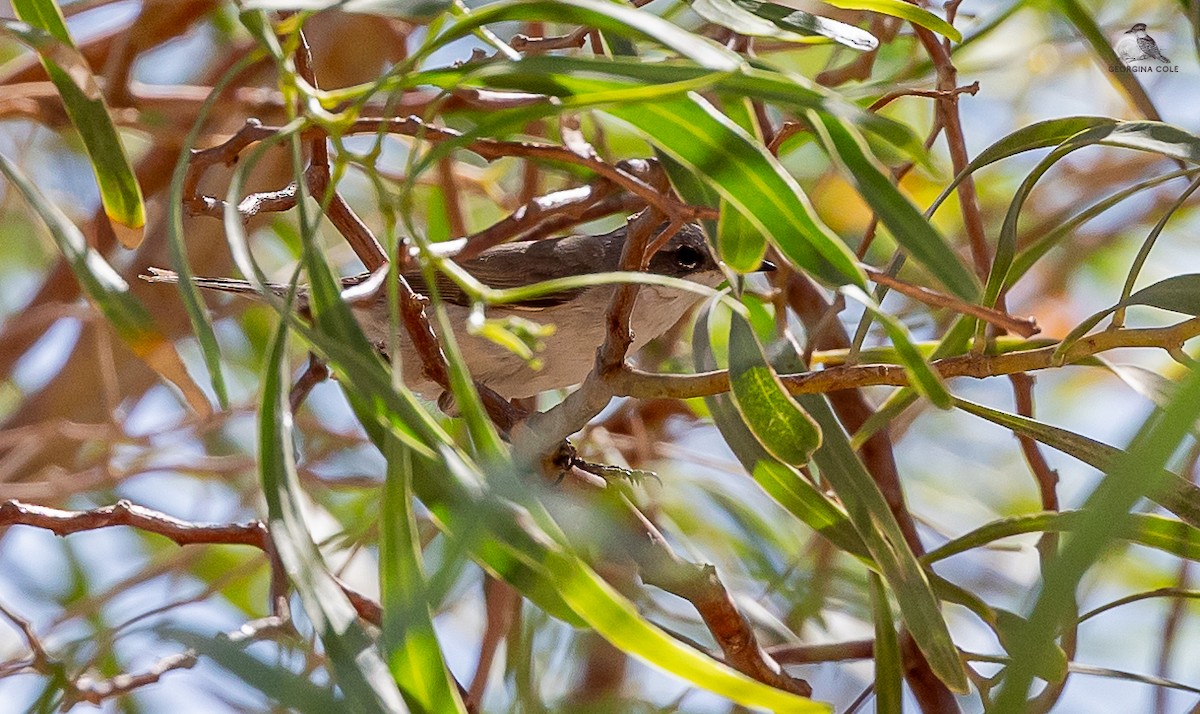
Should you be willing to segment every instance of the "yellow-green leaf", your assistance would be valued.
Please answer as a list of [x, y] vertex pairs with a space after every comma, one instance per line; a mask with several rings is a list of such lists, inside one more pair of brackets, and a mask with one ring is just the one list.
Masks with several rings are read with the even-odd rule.
[[21, 20], [50, 35], [34, 46], [49, 77], [59, 92], [69, 117], [79, 133], [88, 154], [98, 183], [101, 200], [119, 241], [127, 248], [137, 247], [144, 237], [145, 213], [141, 191], [96, 81], [87, 64], [77, 53], [59, 8], [52, 0], [12, 0], [13, 10]]

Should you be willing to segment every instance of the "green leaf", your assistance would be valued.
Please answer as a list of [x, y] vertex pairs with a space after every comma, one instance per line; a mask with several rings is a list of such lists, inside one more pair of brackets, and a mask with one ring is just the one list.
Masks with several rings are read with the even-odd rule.
[[821, 430], [795, 399], [787, 392], [778, 376], [768, 364], [748, 320], [736, 313], [731, 313], [729, 371], [733, 402], [746, 424], [770, 454], [784, 463], [798, 466], [807, 464], [814, 450], [821, 444]]
[[[920, 560], [928, 565], [1007, 537], [1036, 532], [1072, 532], [1080, 526], [1086, 514], [1083, 510], [1026, 514], [992, 521], [946, 543], [924, 555]], [[1200, 529], [1180, 521], [1152, 514], [1131, 514], [1116, 537], [1166, 552], [1188, 560], [1200, 560]]]
[[833, 284], [854, 284], [865, 288], [865, 278], [852, 253], [818, 218], [797, 183], [769, 153], [743, 130], [695, 93], [685, 98], [669, 101], [608, 106], [604, 111], [633, 125], [644, 132], [651, 143], [705, 182], [786, 257], [797, 266]]
[[285, 323], [279, 326], [263, 377], [263, 396], [260, 409], [258, 443], [260, 475], [268, 511], [268, 528], [276, 551], [305, 608], [306, 613], [322, 643], [338, 683], [350, 707], [360, 711], [406, 712], [401, 696], [375, 644], [358, 622], [355, 610], [326, 567], [305, 523], [301, 488], [295, 468], [291, 416], [287, 400], [286, 347], [288, 327]]
[[194, 276], [187, 254], [183, 223], [184, 184], [189, 170], [191, 153], [213, 109], [221, 99], [225, 88], [253, 63], [262, 60], [259, 52], [248, 54], [229, 68], [216, 84], [196, 114], [196, 118], [182, 144], [175, 166], [168, 191], [166, 224], [167, 232], [167, 244], [172, 266], [179, 277], [176, 285], [201, 350], [218, 403], [223, 408], [228, 408], [228, 392], [221, 366], [220, 349], [211, 320], [205, 308], [200, 289], [195, 283]]
[[58, 207], [49, 201], [8, 158], [0, 154], [0, 170], [46, 225], [56, 245], [79, 282], [83, 292], [99, 309], [108, 323], [134, 354], [177, 388], [191, 408], [202, 417], [211, 414], [211, 407], [205, 394], [192, 379], [171, 341], [162, 333], [145, 307], [130, 291], [127, 283], [103, 257], [88, 245], [85, 236]]
[[190, 631], [165, 628], [160, 632], [166, 637], [178, 641], [198, 653], [211, 659], [232, 675], [249, 685], [272, 701], [291, 711], [307, 714], [323, 714], [344, 709], [346, 702], [336, 697], [332, 689], [318, 686], [307, 676], [302, 676], [276, 663], [267, 663], [246, 651], [256, 640], [235, 642], [225, 635], [209, 636]]
[[410, 707], [416, 711], [465, 713], [465, 707], [445, 662], [429, 610], [427, 581], [424, 571], [412, 500], [413, 454], [396, 439], [388, 439], [387, 470], [379, 516], [380, 540], [380, 583], [383, 618], [381, 644], [393, 678]]
[[962, 42], [962, 35], [958, 30], [938, 16], [916, 5], [898, 0], [821, 0], [826, 4], [842, 9], [851, 10], [864, 10], [903, 19], [938, 33], [955, 42]]
[[908, 374], [916, 391], [941, 409], [949, 409], [953, 407], [953, 399], [940, 376], [931, 366], [926, 358], [914, 344], [906, 327], [898, 319], [884, 311], [869, 295], [853, 286], [847, 286], [841, 289], [843, 294], [863, 305], [883, 326], [895, 348], [897, 358]]
[[740, 56], [707, 39], [685, 30], [651, 13], [625, 5], [595, 0], [503, 0], [474, 9], [465, 17], [428, 42], [414, 54], [414, 59], [423, 59], [440, 47], [465, 36], [486, 24], [517, 20], [549, 20], [557, 23], [581, 25], [595, 28], [622, 36], [640, 36], [654, 41], [705, 67], [722, 71], [732, 71], [743, 65], [744, 61]]
[[[1007, 650], [1010, 643], [1022, 633], [1027, 621], [1016, 614], [1000, 608], [993, 608], [971, 591], [958, 586], [927, 569], [935, 591], [944, 601], [961, 605], [969, 610], [992, 629], [1002, 646]], [[1061, 681], [1068, 669], [1068, 658], [1062, 648], [1054, 647], [1053, 656], [1039, 664], [1038, 675], [1049, 681]]]
[[[794, 468], [779, 461], [769, 454], [750, 430], [726, 393], [705, 397], [705, 402], [721, 435], [752, 478], [763, 490], [792, 515], [843, 550], [859, 558], [869, 558], [865, 546], [842, 509]], [[694, 367], [700, 371], [710, 371], [719, 368], [712, 350], [710, 320], [717, 315], [711, 304], [696, 320], [692, 339]]]
[[997, 711], [1016, 711], [1025, 702], [1039, 663], [1047, 657], [1061, 628], [1075, 618], [1076, 589], [1083, 576], [1103, 554], [1111, 541], [1126, 524], [1131, 509], [1140, 497], [1159, 490], [1167, 462], [1189, 432], [1191, 426], [1200, 415], [1200, 370], [1192, 370], [1182, 382], [1174, 399], [1165, 409], [1158, 409], [1147, 419], [1127, 450], [1113, 460], [1104, 478], [1085, 502], [1078, 527], [1064, 542], [1059, 553], [1045, 565], [1043, 585], [1023, 633], [1009, 648], [1012, 659], [994, 704]]
[[1131, 185], [1110, 195], [1048, 231], [1041, 234], [1032, 241], [1015, 256], [1005, 285], [1011, 285], [1031, 269], [1033, 265], [1064, 238], [1075, 234], [1075, 229], [1128, 198], [1144, 190], [1161, 184], [1176, 178], [1196, 175], [1197, 169], [1191, 168], [1160, 175]]
[[[967, 412], [1027, 436], [1076, 458], [1099, 470], [1110, 471], [1124, 452], [1117, 448], [1091, 439], [1087, 437], [1022, 416], [1008, 413], [956, 398], [955, 406]], [[1170, 471], [1162, 470], [1161, 474], [1155, 474], [1156, 487], [1147, 492], [1146, 496], [1192, 526], [1200, 528], [1200, 487]]]
[[1168, 278], [1137, 291], [1124, 300], [1111, 307], [1096, 313], [1082, 321], [1060, 342], [1053, 355], [1054, 363], [1061, 365], [1072, 346], [1081, 339], [1106, 317], [1120, 309], [1136, 305], [1155, 307], [1173, 312], [1195, 316], [1200, 315], [1200, 274], [1185, 274]]
[[852, 128], [837, 118], [817, 111], [808, 111], [807, 116], [827, 154], [835, 161], [843, 176], [855, 186], [859, 194], [879, 217], [905, 251], [923, 266], [954, 294], [967, 301], [977, 300], [980, 289], [979, 282], [933, 226], [891, 180], [884, 169], [870, 153], [863, 138]]
[[935, 674], [953, 692], [967, 693], [969, 683], [926, 573], [914, 555], [876, 483], [852, 449], [846, 434], [822, 395], [800, 395], [798, 400], [819, 425], [824, 436], [823, 443], [813, 457], [822, 477], [828, 482], [843, 503], [850, 518], [882, 575], [894, 594], [906, 626]]
[[985, 289], [983, 301], [986, 306], [993, 306], [1001, 290], [1009, 284], [1008, 276], [1016, 251], [1018, 219], [1025, 201], [1040, 178], [1057, 162], [1076, 150], [1094, 145], [1110, 146], [1154, 153], [1181, 161], [1200, 163], [1200, 139], [1179, 128], [1157, 122], [1121, 122], [1113, 124], [1102, 124], [1083, 131], [1062, 142], [1041, 161], [1023, 180], [1009, 206], [998, 240], [992, 267]]
[[[426, 85], [449, 89], [468, 86], [518, 90], [567, 97], [579, 93], [574, 81], [581, 77], [595, 80], [600, 77], [619, 78], [654, 86], [679, 85], [701, 79], [706, 80], [702, 91], [712, 91], [736, 100], [751, 96], [759, 101], [774, 103], [784, 108], [817, 109], [828, 112], [885, 141], [915, 161], [923, 160], [927, 155], [921, 139], [906, 125], [878, 114], [868, 112], [837, 94], [800, 75], [757, 61], [754, 66], [741, 65], [734, 71], [721, 65], [713, 67], [681, 60], [653, 61], [617, 57], [604, 59], [550, 55], [527, 56], [515, 61], [498, 61], [480, 65], [436, 69], [391, 76], [379, 86], [367, 85], [326, 92], [327, 100], [335, 103], [356, 98], [366, 92], [393, 91]], [[541, 115], [548, 116], [562, 112], [557, 106], [541, 106]]]
[[1195, 316], [1200, 315], [1200, 274], [1186, 274], [1171, 277], [1139, 290], [1129, 296], [1122, 304], [1123, 306], [1140, 305], [1155, 307], [1173, 312]]
[[[132, 249], [139, 246], [144, 236], [145, 212], [140, 187], [111, 118], [97, 82], [86, 62], [77, 52], [57, 4], [51, 0], [12, 0], [11, 5], [18, 18], [49, 35], [31, 44], [62, 99], [67, 113], [79, 134], [90, 159], [106, 214], [113, 223], [114, 233], [124, 247]], [[18, 31], [14, 23], [6, 23], [5, 28], [28, 43], [36, 34], [26, 31]]]
[[1068, 139], [1089, 129], [1104, 126], [1115, 126], [1119, 121], [1108, 117], [1073, 116], [1041, 121], [1023, 127], [1002, 138], [985, 149], [963, 169], [932, 203], [927, 213], [931, 215], [950, 195], [965, 178], [981, 168], [1026, 151], [1057, 146]]
[[760, 269], [767, 247], [767, 243], [762, 233], [740, 212], [735, 210], [725, 199], [719, 200], [720, 214], [717, 229], [717, 243], [719, 256], [730, 268], [741, 273], [751, 273]]
[[875, 710], [879, 712], [902, 712], [903, 674], [904, 670], [897, 632], [892, 617], [891, 607], [883, 580], [876, 572], [870, 572], [868, 576], [870, 585], [872, 616], [875, 634], [874, 649], [875, 671]]
[[859, 51], [875, 50], [879, 41], [871, 34], [857, 27], [777, 4], [758, 0], [688, 0], [693, 10], [706, 19], [743, 35], [767, 37], [794, 42], [813, 42], [815, 38], [833, 41]]

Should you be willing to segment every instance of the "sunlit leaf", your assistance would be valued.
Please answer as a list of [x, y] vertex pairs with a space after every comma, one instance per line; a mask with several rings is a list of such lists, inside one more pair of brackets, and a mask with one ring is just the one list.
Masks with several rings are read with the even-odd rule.
[[444, 659], [429, 609], [429, 601], [413, 506], [412, 479], [412, 453], [397, 440], [389, 439], [387, 475], [379, 513], [380, 535], [380, 582], [383, 623], [380, 643], [393, 677], [410, 707], [417, 711], [457, 712], [464, 713], [466, 709]]
[[651, 13], [626, 5], [594, 0], [502, 0], [476, 8], [416, 53], [420, 57], [487, 24], [515, 20], [550, 20], [557, 23], [582, 25], [600, 29], [623, 36], [635, 35], [653, 40], [710, 69], [732, 70], [744, 64], [741, 57], [713, 42], [689, 32]]
[[958, 30], [941, 18], [917, 5], [899, 0], [821, 0], [826, 4], [845, 10], [864, 10], [903, 19], [943, 35], [955, 42], [962, 42], [962, 35]]
[[[118, 240], [127, 248], [137, 247], [144, 237], [145, 211], [138, 182], [110, 116], [97, 82], [88, 65], [77, 53], [60, 10], [53, 0], [12, 0], [13, 10], [20, 19], [49, 35], [32, 44], [50, 79], [60, 94], [67, 112], [87, 151], [98, 183], [101, 200]], [[34, 33], [22, 31], [18, 36], [27, 41], [34, 37]], [[5, 25], [10, 32], [15, 32], [15, 24]]]
[[706, 19], [743, 35], [766, 37], [795, 42], [813, 42], [816, 37], [823, 41], [830, 40], [860, 51], [872, 50], [878, 46], [878, 40], [869, 33], [857, 27], [774, 3], [757, 0], [689, 0], [692, 9]]

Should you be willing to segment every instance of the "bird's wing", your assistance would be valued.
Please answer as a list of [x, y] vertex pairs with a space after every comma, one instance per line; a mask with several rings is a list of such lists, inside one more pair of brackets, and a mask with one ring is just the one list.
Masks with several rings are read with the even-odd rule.
[[[508, 271], [500, 272], [485, 261], [471, 261], [463, 266], [465, 270], [482, 283], [494, 289], [503, 289], [526, 286], [546, 279], [534, 271], [513, 275]], [[573, 298], [579, 291], [572, 290], [552, 293], [516, 303], [505, 304], [505, 308], [523, 310], [538, 310], [563, 304]], [[441, 299], [447, 303], [467, 307], [471, 305], [470, 297], [454, 282], [440, 271], [435, 274], [434, 284]], [[422, 272], [417, 269], [403, 271], [404, 278], [415, 292], [426, 295], [430, 292]], [[343, 287], [350, 287], [361, 283], [371, 276], [368, 272], [342, 279]]]

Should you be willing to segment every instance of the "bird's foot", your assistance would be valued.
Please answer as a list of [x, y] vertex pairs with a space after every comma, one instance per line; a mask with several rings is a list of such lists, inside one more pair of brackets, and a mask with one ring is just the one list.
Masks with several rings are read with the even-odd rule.
[[634, 486], [639, 486], [651, 479], [661, 484], [661, 478], [655, 473], [651, 471], [638, 469], [629, 469], [622, 467], [604, 464], [592, 463], [576, 457], [572, 466], [599, 477], [610, 485], [616, 485], [622, 483]]

